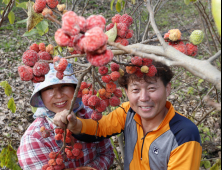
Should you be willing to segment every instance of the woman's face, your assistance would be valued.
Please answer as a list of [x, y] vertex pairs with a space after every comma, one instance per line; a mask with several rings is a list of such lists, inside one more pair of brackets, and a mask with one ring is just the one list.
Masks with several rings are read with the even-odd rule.
[[47, 109], [48, 109], [53, 112], [57, 113], [62, 111], [65, 109], [69, 110], [71, 105], [71, 103], [75, 90], [74, 85], [72, 84], [56, 84], [58, 85], [54, 85], [44, 88], [46, 89], [41, 90], [41, 95], [43, 102]]

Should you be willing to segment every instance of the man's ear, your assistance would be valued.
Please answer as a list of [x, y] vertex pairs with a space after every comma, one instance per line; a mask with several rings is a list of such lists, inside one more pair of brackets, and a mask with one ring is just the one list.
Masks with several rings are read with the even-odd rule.
[[171, 83], [169, 82], [166, 87], [166, 93], [167, 97], [170, 95], [171, 91]]

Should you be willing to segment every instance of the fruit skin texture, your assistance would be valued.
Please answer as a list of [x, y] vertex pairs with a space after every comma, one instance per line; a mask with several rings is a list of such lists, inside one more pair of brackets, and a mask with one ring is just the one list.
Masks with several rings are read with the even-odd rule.
[[153, 59], [143, 58], [143, 66], [149, 66], [147, 67], [151, 66], [153, 61], [151, 60]]
[[30, 81], [33, 77], [33, 72], [32, 68], [28, 66], [23, 65], [18, 67], [18, 72], [20, 77], [22, 81]]
[[68, 64], [68, 61], [64, 58], [60, 58], [57, 56], [53, 58], [53, 61], [55, 70], [59, 71], [60, 72], [64, 72]]
[[78, 17], [79, 23], [78, 22], [80, 30], [80, 31], [85, 32], [86, 32], [86, 19], [84, 17], [80, 16]]
[[99, 27], [103, 30], [105, 29], [106, 19], [101, 15], [91, 15], [91, 16], [87, 18], [86, 23], [86, 29], [89, 30], [95, 27]]
[[133, 18], [127, 14], [122, 15], [119, 19], [120, 24], [121, 23], [125, 23], [127, 26], [128, 28], [133, 22]]
[[128, 31], [125, 38], [128, 39], [132, 38], [134, 33], [133, 30], [128, 30]]
[[133, 65], [142, 66], [143, 63], [141, 62], [143, 61], [141, 57], [135, 56], [136, 57], [132, 57], [131, 60], [131, 61]]
[[64, 73], [62, 72], [57, 71], [56, 76], [59, 80], [62, 80], [64, 76]]
[[94, 66], [98, 67], [103, 66], [107, 64], [112, 60], [114, 56], [112, 51], [110, 50], [105, 50], [107, 51], [102, 54], [87, 54], [87, 60]]
[[64, 33], [70, 35], [68, 36], [73, 36], [79, 34], [80, 30], [78, 22], [79, 22], [79, 18], [76, 13], [72, 11], [69, 11], [65, 13], [62, 17], [62, 29]]
[[49, 63], [45, 62], [38, 62], [34, 65], [33, 70], [33, 74], [36, 76], [42, 76], [46, 75], [49, 71], [50, 70]]
[[111, 80], [111, 76], [109, 75], [105, 75], [107, 76], [102, 76], [102, 81], [105, 83], [109, 83]]
[[99, 121], [102, 117], [102, 113], [96, 111], [95, 110], [91, 116], [92, 119], [96, 121]]
[[181, 33], [179, 29], [172, 29], [174, 30], [170, 30], [169, 33], [170, 33], [169, 38], [171, 41], [179, 41], [177, 40], [181, 39]]
[[88, 101], [88, 100], [91, 96], [89, 93], [88, 95], [84, 95], [82, 98], [82, 101], [85, 106], [89, 106]]
[[114, 27], [114, 23], [110, 23], [110, 24], [106, 26], [106, 31], [108, 31]]
[[[144, 73], [142, 72], [140, 67], [137, 67], [137, 71], [135, 72], [136, 76], [141, 78], [142, 77], [144, 76]], [[144, 66], [143, 65], [143, 67], [144, 67]]]
[[90, 106], [98, 107], [100, 104], [100, 100], [96, 95], [92, 95], [88, 100], [89, 107]]
[[200, 45], [198, 44], [202, 43], [203, 39], [204, 39], [204, 35], [203, 31], [199, 30], [194, 30], [196, 31], [193, 31], [190, 37], [190, 42], [195, 45]]
[[128, 46], [129, 45], [129, 41], [126, 39], [125, 38], [117, 37], [118, 38], [114, 41], [117, 43], [119, 43], [124, 46]]
[[52, 16], [53, 14], [52, 10], [46, 7], [45, 7], [42, 12], [42, 14], [43, 16], [50, 15]]
[[117, 71], [119, 71], [120, 66], [116, 63], [112, 63], [111, 66], [111, 70], [112, 72]]
[[108, 41], [108, 37], [103, 31], [100, 27], [95, 27], [91, 29], [85, 33], [85, 37], [82, 40], [82, 41], [84, 48], [85, 52], [90, 53], [95, 53], [93, 52], [99, 49], [104, 46], [107, 42]]
[[58, 29], [55, 33], [55, 40], [56, 42], [59, 46], [63, 47], [67, 46], [70, 40], [70, 37], [66, 34], [64, 33], [62, 29]]
[[132, 74], [136, 72], [137, 70], [138, 69], [134, 66], [126, 66], [126, 71], [128, 74]]
[[106, 86], [106, 91], [110, 93], [113, 93], [116, 89], [117, 87], [115, 83], [111, 82], [109, 83], [107, 83]]
[[23, 63], [28, 66], [32, 66], [31, 67], [35, 65], [35, 63], [39, 60], [39, 56], [37, 52], [33, 50], [28, 50], [24, 52], [22, 58]]
[[121, 89], [119, 89], [117, 88], [113, 93], [117, 98], [121, 98], [123, 94], [122, 93]]
[[149, 67], [149, 71], [146, 75], [150, 77], [154, 77], [157, 72], [157, 70], [155, 66], [153, 65]]
[[39, 50], [39, 45], [35, 43], [34, 43], [28, 48], [31, 50], [33, 50], [37, 52], [38, 54]]
[[45, 79], [45, 75], [43, 76], [35, 76], [34, 74], [32, 81], [34, 83], [39, 83], [44, 81]]
[[141, 67], [141, 72], [144, 73], [148, 73], [149, 71], [149, 67], [148, 66], [145, 66]]
[[111, 106], [115, 107], [120, 105], [120, 99], [115, 96], [109, 99], [109, 101]]
[[101, 67], [100, 66], [98, 72], [102, 75], [106, 75], [108, 72], [108, 68], [104, 66]]
[[97, 107], [96, 108], [97, 111], [101, 113], [105, 111], [107, 106], [106, 102], [102, 100], [100, 101], [100, 105]]
[[173, 44], [172, 46], [179, 51], [185, 54], [187, 54], [187, 48], [185, 44], [181, 41], [179, 44]]
[[128, 28], [126, 24], [122, 23], [118, 23], [117, 26], [117, 35], [122, 38], [125, 38], [128, 32]]
[[112, 22], [113, 24], [121, 22], [119, 20], [121, 16], [120, 14], [116, 14], [113, 18], [112, 16]]
[[47, 4], [50, 8], [56, 8], [59, 3], [58, 0], [46, 0]]
[[112, 77], [110, 78], [114, 81], [117, 81], [120, 77], [120, 73], [117, 71], [113, 72], [112, 72], [110, 76]]
[[47, 52], [39, 52], [38, 55], [39, 53], [39, 58], [42, 60], [51, 60], [52, 59], [51, 55]]
[[44, 43], [40, 43], [39, 46], [39, 50], [42, 51], [46, 51], [46, 48]]
[[193, 43], [188, 43], [186, 44], [187, 50], [187, 55], [195, 57], [197, 55], [198, 51], [198, 46], [191, 44]]
[[41, 13], [45, 7], [46, 5], [46, 0], [36, 0], [34, 6], [34, 11], [37, 13]]

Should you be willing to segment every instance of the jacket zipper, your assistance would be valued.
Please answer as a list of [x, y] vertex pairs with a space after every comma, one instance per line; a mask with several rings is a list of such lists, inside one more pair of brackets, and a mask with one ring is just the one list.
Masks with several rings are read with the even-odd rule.
[[141, 151], [141, 161], [142, 159], [142, 158], [143, 154], [142, 156], [143, 148], [146, 136], [149, 135], [147, 134], [153, 131], [150, 131], [146, 133], [145, 136], [140, 140], [143, 140]]

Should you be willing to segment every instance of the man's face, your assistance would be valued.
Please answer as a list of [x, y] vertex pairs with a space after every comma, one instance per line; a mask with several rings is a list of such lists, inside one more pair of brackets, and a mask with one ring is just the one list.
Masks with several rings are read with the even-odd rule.
[[46, 88], [42, 90], [41, 91], [41, 95], [43, 102], [46, 107], [46, 108], [55, 113], [63, 111], [65, 109], [69, 110], [71, 105], [71, 103], [75, 90], [74, 85], [72, 84], [56, 84], [58, 85], [53, 85]]
[[141, 116], [141, 119], [148, 121], [156, 119], [161, 119], [165, 113], [166, 109], [165, 106], [167, 97], [169, 96], [171, 89], [171, 85], [170, 83], [165, 87], [163, 83], [160, 78], [155, 79], [150, 79], [149, 83], [143, 80], [138, 82], [137, 81], [131, 82], [128, 85], [128, 89], [126, 89], [126, 92], [129, 99], [131, 108], [137, 113]]

